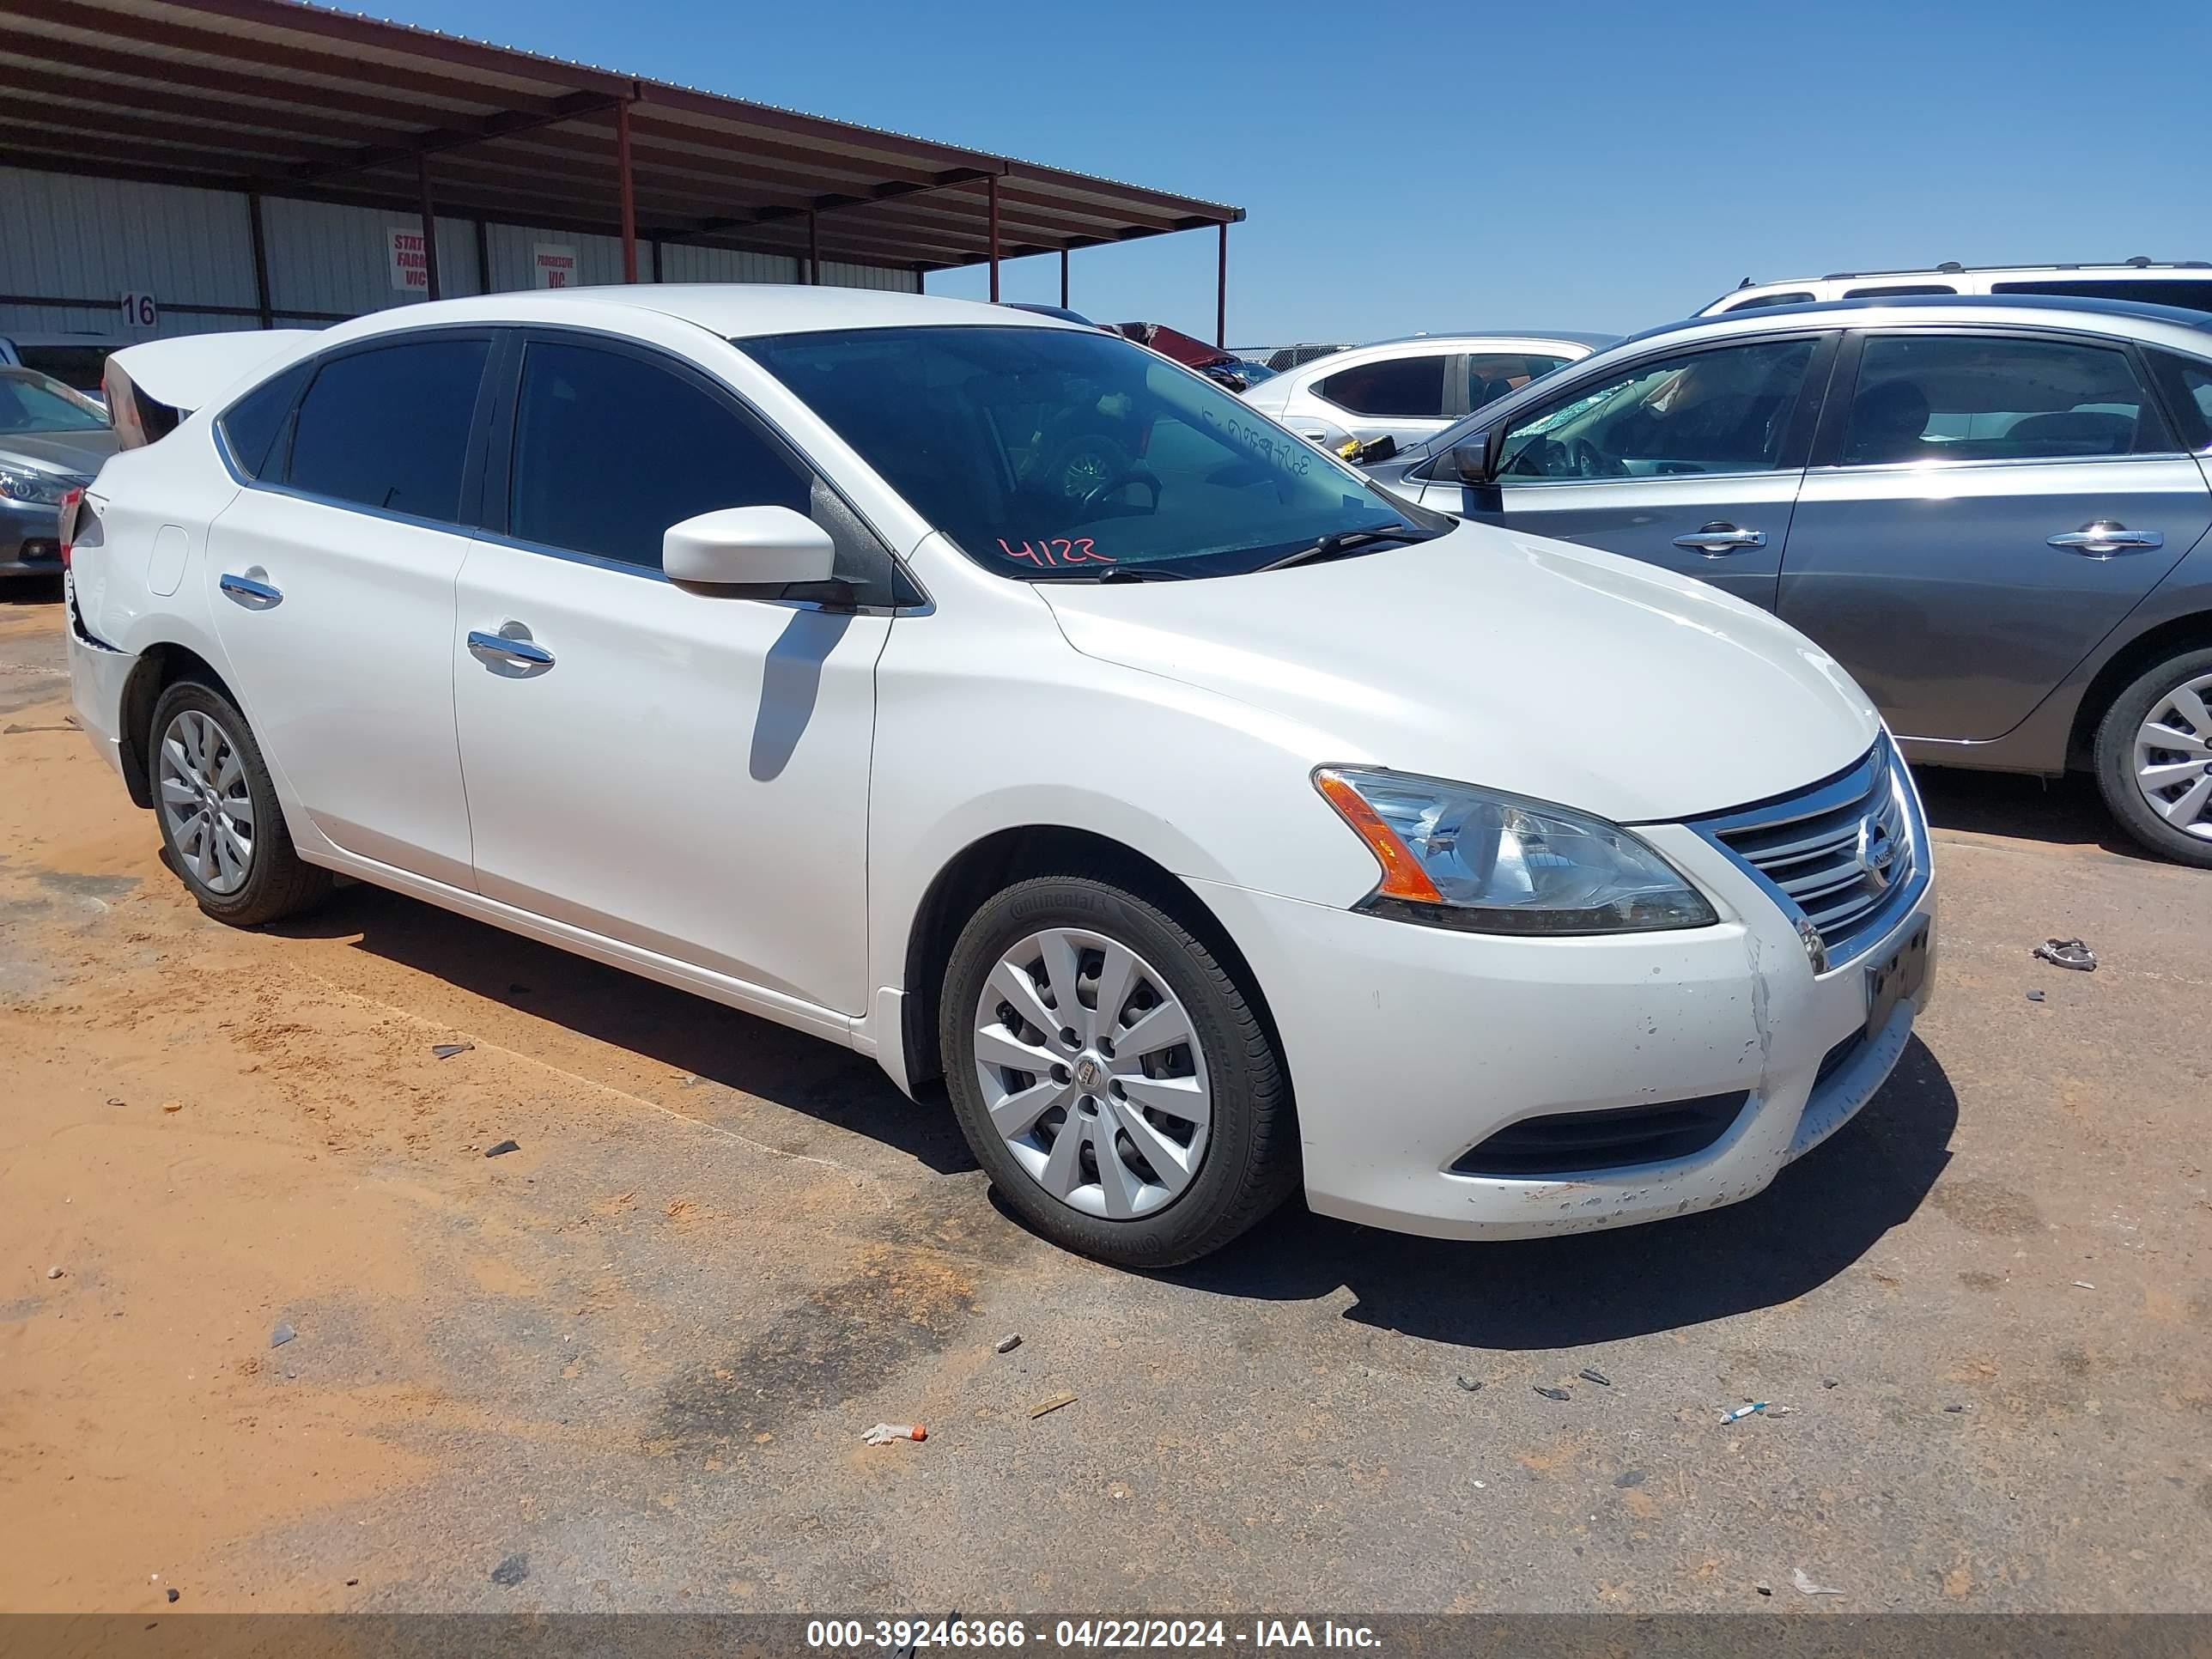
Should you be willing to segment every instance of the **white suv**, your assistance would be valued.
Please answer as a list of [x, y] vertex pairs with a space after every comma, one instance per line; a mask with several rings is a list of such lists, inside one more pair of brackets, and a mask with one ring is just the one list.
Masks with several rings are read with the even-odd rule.
[[[204, 910], [236, 926], [275, 921], [349, 875], [696, 993], [870, 1054], [904, 1088], [941, 1072], [975, 1154], [1013, 1206], [1054, 1240], [1115, 1262], [1164, 1266], [1218, 1247], [1298, 1187], [1324, 1212], [1443, 1237], [1529, 1237], [1662, 1218], [1744, 1199], [1848, 1119], [1890, 1073], [1928, 994], [1934, 907], [1929, 837], [1911, 781], [1864, 694], [1802, 634], [1711, 586], [1604, 553], [1452, 520], [1388, 494], [1198, 376], [1124, 339], [999, 307], [836, 289], [647, 286], [423, 303], [319, 333], [100, 472], [74, 526], [65, 614], [76, 708]], [[1052, 458], [1102, 428], [1132, 458], [1124, 472], [1073, 495]]]
[[2118, 264], [2068, 264], [1971, 268], [1948, 262], [1929, 270], [1832, 274], [1825, 276], [1756, 284], [1748, 280], [1696, 313], [1702, 316], [1825, 301], [1955, 295], [2001, 295], [2121, 300], [2212, 312], [2212, 262], [2195, 261], [2160, 264], [2140, 257]]

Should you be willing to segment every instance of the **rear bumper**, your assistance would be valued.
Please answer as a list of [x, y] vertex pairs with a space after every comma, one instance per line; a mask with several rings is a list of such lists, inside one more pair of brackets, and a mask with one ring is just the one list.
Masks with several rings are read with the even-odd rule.
[[94, 638], [86, 630], [81, 617], [73, 582], [65, 577], [63, 607], [73, 706], [78, 723], [118, 774], [129, 780], [122, 752], [122, 708], [125, 687], [140, 659]]
[[[1934, 885], [1851, 964], [1817, 975], [1790, 923], [1705, 844], [1688, 830], [1644, 832], [1735, 911], [1716, 926], [1679, 932], [1547, 941], [1464, 933], [1194, 882], [1244, 952], [1273, 1012], [1296, 1093], [1308, 1200], [1316, 1211], [1382, 1227], [1441, 1237], [1523, 1237], [1638, 1224], [1739, 1201], [1765, 1188], [1784, 1165], [1835, 1133], [1878, 1091], [1902, 1055], [1934, 981]], [[1516, 1178], [1455, 1173], [1452, 1166], [1501, 1130], [1551, 1115], [1704, 1101], [1739, 1096], [1743, 1103], [1711, 1144], [1678, 1160], [1577, 1174]], [[1870, 1033], [1869, 971], [1926, 927], [1930, 957], [1923, 986]]]

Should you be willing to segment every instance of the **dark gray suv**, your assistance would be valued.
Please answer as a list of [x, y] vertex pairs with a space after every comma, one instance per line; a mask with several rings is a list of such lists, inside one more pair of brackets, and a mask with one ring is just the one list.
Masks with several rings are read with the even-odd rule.
[[1524, 388], [1427, 442], [1369, 469], [1384, 483], [1435, 509], [1611, 550], [1698, 577], [1779, 615], [1820, 643], [1859, 680], [1916, 761], [2045, 774], [2093, 769], [2112, 812], [2139, 841], [2177, 861], [2212, 865], [2212, 316], [2166, 307], [2076, 300], [1933, 299], [1790, 306], [1675, 325], [1638, 337]]

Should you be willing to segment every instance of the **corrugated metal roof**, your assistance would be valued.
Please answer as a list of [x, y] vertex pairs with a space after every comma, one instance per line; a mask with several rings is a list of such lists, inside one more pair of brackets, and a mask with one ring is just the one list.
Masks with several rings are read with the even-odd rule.
[[975, 263], [988, 257], [988, 181], [997, 179], [1001, 257], [1109, 243], [1243, 219], [1239, 208], [616, 71], [290, 0], [10, 0], [0, 15], [0, 146], [17, 165], [414, 210], [425, 156], [440, 214], [538, 224], [586, 234], [611, 233], [620, 219], [614, 125], [617, 104], [629, 106], [639, 235], [800, 257], [813, 216], [823, 258], [931, 269]]

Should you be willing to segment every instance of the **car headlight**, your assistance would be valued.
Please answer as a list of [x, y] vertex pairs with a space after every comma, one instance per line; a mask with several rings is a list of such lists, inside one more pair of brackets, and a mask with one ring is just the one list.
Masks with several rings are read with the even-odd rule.
[[13, 466], [0, 465], [0, 497], [20, 502], [58, 506], [72, 483], [68, 478]]
[[1313, 775], [1316, 788], [1369, 847], [1382, 867], [1382, 879], [1361, 908], [1382, 915], [1478, 932], [1558, 936], [1684, 928], [1709, 925], [1718, 920], [1710, 903], [1658, 852], [1626, 829], [1567, 808], [1446, 781], [1368, 769], [1321, 768]]

